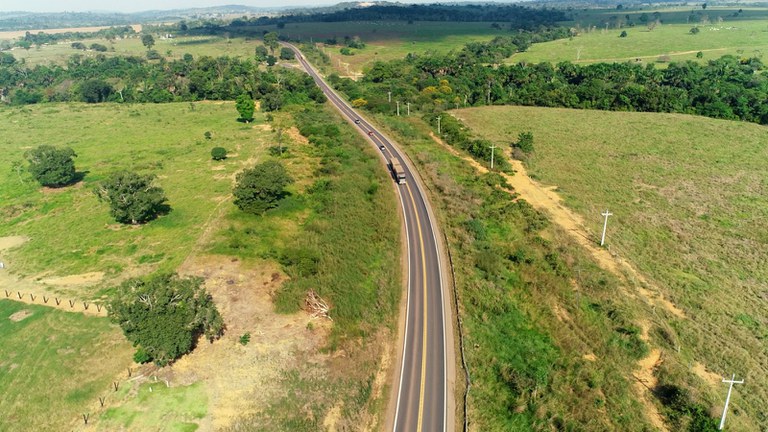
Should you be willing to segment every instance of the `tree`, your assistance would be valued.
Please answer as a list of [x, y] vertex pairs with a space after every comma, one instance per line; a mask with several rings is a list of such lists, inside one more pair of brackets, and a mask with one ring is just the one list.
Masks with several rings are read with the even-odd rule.
[[255, 56], [257, 61], [261, 62], [266, 60], [269, 54], [268, 50], [267, 49], [264, 45], [258, 45], [255, 49]]
[[697, 27], [692, 27], [689, 31], [690, 34], [695, 35], [699, 33], [700, 31], [701, 30]]
[[227, 152], [225, 148], [221, 147], [213, 147], [211, 151], [211, 156], [213, 160], [218, 161], [223, 160], [227, 158]]
[[277, 59], [275, 56], [271, 55], [269, 55], [266, 60], [268, 66], [273, 66], [277, 63]]
[[283, 47], [280, 51], [280, 59], [285, 60], [291, 60], [295, 59], [295, 54], [293, 50], [289, 48]]
[[201, 334], [211, 341], [223, 335], [224, 323], [211, 297], [202, 286], [203, 279], [198, 277], [181, 277], [176, 274], [166, 273], [143, 279], [129, 279], [116, 288], [116, 293], [108, 305], [109, 314], [112, 321], [120, 325], [127, 339], [138, 348], [134, 358], [145, 361], [153, 361], [157, 364], [163, 366], [191, 351]]
[[121, 171], [112, 174], [109, 178], [99, 184], [93, 191], [101, 201], [110, 204], [110, 213], [117, 222], [127, 224], [141, 224], [152, 220], [160, 215], [168, 212], [167, 199], [163, 190], [154, 184], [155, 175], [140, 175], [136, 173], [125, 171]]
[[79, 50], [86, 50], [87, 48], [87, 47], [84, 43], [80, 42], [74, 42], [72, 43], [71, 44], [71, 48]]
[[94, 51], [101, 52], [107, 52], [108, 50], [107, 46], [106, 46], [102, 44], [94, 43], [90, 45], [90, 49]]
[[278, 39], [279, 39], [278, 33], [274, 32], [269, 32], [264, 35], [263, 40], [264, 45], [269, 48], [270, 52], [274, 55], [275, 51], [279, 45]]
[[367, 105], [368, 103], [368, 101], [362, 98], [358, 98], [351, 101], [353, 107], [357, 108], [361, 108]]
[[83, 101], [89, 103], [94, 103], [105, 102], [113, 92], [112, 86], [102, 79], [91, 79], [80, 85], [80, 93]]
[[25, 153], [25, 157], [29, 163], [29, 171], [35, 180], [39, 182], [42, 186], [55, 187], [60, 187], [65, 186], [74, 182], [77, 176], [74, 163], [73, 158], [77, 156], [72, 148], [59, 148], [47, 145], [42, 145]]
[[626, 31], [622, 31], [620, 34], [621, 39], [622, 38], [626, 38], [628, 35]]
[[152, 48], [155, 44], [155, 42], [154, 37], [150, 34], [143, 34], [141, 38], [142, 43], [148, 50]]
[[8, 53], [0, 52], [0, 66], [10, 66], [17, 62], [16, 61], [15, 57], [10, 53]]
[[246, 92], [237, 97], [236, 102], [236, 108], [240, 116], [239, 120], [241, 120], [247, 123], [253, 120], [253, 116], [255, 108], [255, 104], [251, 97]]
[[284, 188], [295, 181], [289, 175], [281, 163], [275, 161], [267, 161], [239, 173], [236, 178], [237, 183], [233, 191], [235, 197], [234, 204], [244, 212], [255, 214], [262, 214], [267, 210], [276, 206], [278, 201], [286, 195]]

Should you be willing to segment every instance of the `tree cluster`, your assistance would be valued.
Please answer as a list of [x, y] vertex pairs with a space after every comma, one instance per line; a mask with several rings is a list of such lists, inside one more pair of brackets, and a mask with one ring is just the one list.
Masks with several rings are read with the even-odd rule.
[[642, 65], [632, 62], [579, 66], [569, 62], [507, 65], [501, 64], [501, 59], [525, 45], [510, 38], [498, 38], [488, 43], [469, 43], [463, 50], [445, 55], [408, 55], [405, 60], [375, 63], [361, 82], [330, 76], [330, 82], [352, 100], [364, 97], [367, 101], [367, 109], [377, 112], [392, 112], [392, 104], [387, 101], [387, 91], [393, 91], [392, 98], [413, 103], [416, 108], [427, 112], [466, 105], [470, 106], [504, 104], [628, 111], [686, 113], [726, 119], [738, 119], [768, 125], [768, 75], [762, 62], [757, 58], [740, 58], [728, 56], [702, 64], [690, 61], [670, 63], [667, 69], [659, 69], [652, 64]]
[[256, 100], [267, 99], [272, 103], [263, 104], [268, 109], [276, 109], [288, 103], [314, 101], [325, 102], [324, 96], [308, 75], [292, 70], [274, 70], [260, 71], [255, 61], [226, 57], [213, 58], [205, 56], [196, 58], [186, 54], [183, 59], [171, 61], [160, 60], [152, 62], [138, 57], [110, 57], [100, 54], [90, 57], [77, 54], [71, 56], [66, 66], [52, 64], [29, 67], [17, 63], [11, 54], [4, 53], [0, 59], [0, 94], [12, 104], [18, 105], [43, 102], [60, 102], [75, 101], [98, 102], [156, 103], [203, 100], [233, 100], [245, 92]]
[[202, 286], [203, 279], [196, 277], [182, 277], [175, 274], [161, 274], [145, 279], [130, 279], [120, 284], [108, 305], [109, 314], [112, 321], [120, 325], [127, 339], [138, 348], [135, 359], [140, 362], [154, 361], [158, 365], [165, 365], [191, 351], [200, 336], [204, 336], [211, 341], [221, 336], [224, 330], [224, 322], [210, 296]]

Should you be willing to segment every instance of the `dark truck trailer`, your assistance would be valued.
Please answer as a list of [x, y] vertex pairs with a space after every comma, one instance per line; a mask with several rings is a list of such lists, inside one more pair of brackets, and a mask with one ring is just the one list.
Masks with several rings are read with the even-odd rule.
[[398, 184], [405, 184], [405, 174], [403, 169], [399, 161], [394, 158], [389, 158], [389, 167], [391, 171], [393, 177]]

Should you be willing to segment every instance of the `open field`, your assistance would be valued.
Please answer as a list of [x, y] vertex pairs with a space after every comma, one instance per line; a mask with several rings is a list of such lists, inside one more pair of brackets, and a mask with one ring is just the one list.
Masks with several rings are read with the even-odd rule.
[[[99, 26], [95, 27], [81, 27], [69, 28], [49, 29], [27, 30], [0, 31], [0, 40], [9, 39], [13, 39], [25, 36], [27, 32], [35, 34], [42, 32], [49, 34], [57, 34], [71, 32], [96, 32], [100, 30], [110, 28], [110, 26]], [[137, 32], [142, 32], [142, 24], [135, 24], [130, 26]]]
[[[737, 413], [728, 419], [733, 430], [755, 430], [766, 423], [761, 410], [765, 407], [768, 364], [761, 342], [767, 332], [765, 297], [768, 293], [768, 274], [762, 264], [768, 259], [764, 245], [768, 238], [763, 222], [768, 216], [768, 201], [765, 194], [767, 170], [763, 162], [768, 154], [768, 133], [764, 127], [747, 123], [721, 121], [691, 116], [513, 107], [490, 107], [455, 111], [456, 116], [466, 121], [476, 132], [505, 148], [523, 131], [533, 132], [536, 152], [528, 162], [529, 173], [547, 185], [554, 185], [566, 204], [586, 221], [586, 228], [596, 242], [603, 225], [600, 212], [608, 208], [614, 215], [609, 222], [607, 243], [611, 252], [635, 265], [648, 281], [638, 284], [636, 296], [644, 289], [657, 290], [682, 311], [678, 314], [656, 309], [651, 319], [666, 330], [651, 333], [652, 344], [666, 351], [663, 364], [654, 375], [662, 380], [674, 375], [687, 382], [706, 399], [721, 404], [722, 390], [716, 380], [708, 383], [692, 380], [697, 362], [721, 377], [734, 373], [747, 380], [749, 387], [738, 390], [731, 404]], [[689, 366], [677, 371], [667, 366], [672, 362]]]
[[[493, 29], [490, 23], [436, 22], [418, 22], [411, 24], [404, 22], [349, 22], [345, 23], [305, 23], [287, 24], [284, 29], [276, 30], [291, 38], [299, 38], [305, 41], [311, 38], [316, 42], [324, 42], [326, 39], [336, 37], [339, 43], [343, 45], [345, 36], [353, 37], [358, 36], [367, 46], [362, 49], [353, 49], [354, 55], [341, 55], [338, 47], [325, 47], [323, 51], [331, 57], [332, 66], [342, 75], [361, 72], [375, 61], [386, 61], [404, 58], [408, 53], [421, 54], [428, 52], [445, 53], [453, 49], [459, 49], [469, 42], [487, 41], [497, 36], [508, 34], [508, 30]], [[275, 31], [274, 27], [264, 26], [264, 30]]]
[[[169, 60], [182, 58], [187, 52], [197, 58], [205, 55], [215, 57], [221, 56], [240, 57], [253, 57], [256, 46], [261, 44], [260, 40], [240, 38], [227, 38], [215, 36], [203, 36], [199, 37], [182, 37], [171, 39], [155, 37], [156, 45], [152, 48]], [[141, 43], [140, 37], [136, 36], [131, 38], [119, 39], [111, 43], [105, 39], [93, 39], [77, 40], [88, 46], [94, 43], [102, 44], [108, 47], [109, 51], [101, 53], [93, 51], [84, 51], [75, 49], [70, 46], [73, 41], [61, 42], [54, 45], [45, 45], [39, 48], [33, 47], [27, 50], [18, 47], [13, 49], [12, 54], [19, 60], [23, 59], [30, 65], [55, 63], [65, 65], [70, 56], [78, 54], [88, 58], [101, 54], [108, 56], [134, 56], [145, 57], [147, 50]]]
[[50, 430], [68, 430], [82, 422], [81, 414], [94, 412], [99, 405], [98, 397], [106, 397], [111, 404], [112, 382], [125, 372], [131, 361], [132, 347], [124, 339], [119, 329], [104, 318], [87, 317], [81, 314], [57, 311], [47, 307], [27, 305], [7, 300], [0, 300], [0, 392], [3, 396], [0, 400], [0, 430], [9, 431]]
[[[253, 162], [264, 152], [268, 137], [258, 123], [262, 117], [257, 112], [257, 123], [246, 125], [235, 121], [237, 114], [232, 103], [199, 103], [133, 106], [114, 104], [101, 105], [55, 104], [0, 110], [0, 134], [5, 138], [0, 163], [0, 197], [3, 203], [0, 236], [17, 235], [30, 239], [6, 258], [7, 269], [16, 277], [36, 280], [95, 272], [104, 272], [107, 279], [126, 273], [133, 275], [177, 268], [190, 253], [220, 205], [232, 206], [228, 199], [235, 173]], [[111, 219], [107, 205], [98, 202], [91, 188], [110, 173], [121, 168], [158, 175], [157, 182], [166, 191], [172, 211], [167, 215], [142, 227], [121, 226]], [[72, 147], [77, 154], [76, 168], [85, 175], [80, 183], [60, 189], [41, 188], [24, 170], [24, 151], [42, 144]], [[223, 146], [231, 153], [227, 161], [215, 162], [209, 157], [212, 146]], [[11, 169], [15, 162], [23, 162], [21, 171]], [[204, 138], [204, 131], [211, 131], [213, 138], [209, 141]], [[93, 291], [81, 293], [81, 299], [93, 295]], [[56, 289], [64, 289], [67, 284], [60, 284]]]
[[[768, 11], [751, 19], [742, 19], [728, 18], [719, 23], [713, 19], [710, 24], [682, 23], [662, 24], [650, 31], [645, 25], [639, 24], [633, 27], [581, 29], [578, 36], [570, 39], [564, 39], [532, 45], [526, 52], [516, 54], [506, 61], [513, 63], [522, 62], [551, 62], [570, 61], [576, 63], [621, 62], [627, 61], [649, 63], [657, 63], [662, 56], [668, 56], [667, 61], [706, 61], [726, 55], [732, 55], [740, 57], [761, 57], [768, 52], [768, 40], [765, 36], [768, 28]], [[688, 33], [692, 27], [698, 27], [700, 31], [696, 35]], [[704, 56], [698, 60], [696, 55], [700, 50]], [[627, 31], [627, 37], [619, 37], [622, 31]], [[615, 15], [624, 16], [623, 11], [616, 11]], [[714, 17], [714, 12], [706, 11]]]

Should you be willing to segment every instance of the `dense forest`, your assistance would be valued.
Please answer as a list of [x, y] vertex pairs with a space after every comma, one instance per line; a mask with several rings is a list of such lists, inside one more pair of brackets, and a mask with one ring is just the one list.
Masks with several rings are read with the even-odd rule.
[[[701, 64], [690, 61], [669, 64], [666, 69], [657, 68], [654, 64], [641, 65], [633, 62], [617, 63], [603, 63], [581, 66], [569, 62], [529, 64], [500, 64], [509, 54], [526, 49], [525, 43], [512, 36], [497, 38], [487, 43], [470, 43], [461, 50], [444, 55], [409, 55], [403, 60], [374, 63], [361, 82], [331, 77], [332, 83], [352, 99], [364, 98], [368, 109], [388, 113], [393, 109], [385, 99], [388, 91], [403, 102], [409, 102], [425, 112], [463, 106], [502, 104], [629, 111], [686, 113], [726, 119], [738, 119], [768, 125], [768, 80], [763, 63], [757, 58], [739, 58], [727, 56]], [[547, 33], [535, 33], [543, 38]]]
[[346, 8], [342, 10], [325, 13], [291, 14], [274, 17], [261, 17], [251, 20], [235, 20], [230, 25], [234, 27], [240, 27], [248, 25], [264, 25], [303, 22], [336, 22], [359, 21], [407, 21], [411, 22], [424, 21], [457, 22], [494, 22], [505, 23], [512, 28], [533, 29], [543, 25], [549, 26], [568, 19], [563, 11], [552, 9], [537, 9], [516, 5], [498, 5], [494, 4], [476, 5], [417, 5], [375, 5], [366, 7]]
[[30, 68], [20, 65], [10, 53], [0, 53], [0, 100], [16, 105], [46, 102], [82, 101], [91, 103], [108, 101], [121, 102], [147, 102], [158, 103], [180, 101], [213, 100], [233, 100], [244, 92], [261, 101], [265, 110], [274, 110], [286, 103], [314, 100], [320, 102], [324, 101], [325, 97], [309, 76], [300, 72], [282, 68], [258, 69], [258, 61], [224, 57], [215, 58], [204, 56], [196, 59], [187, 53], [182, 60], [169, 61], [151, 61], [137, 57], [108, 57], [102, 54], [89, 58], [79, 55], [71, 56], [66, 66], [50, 65], [40, 65]]

